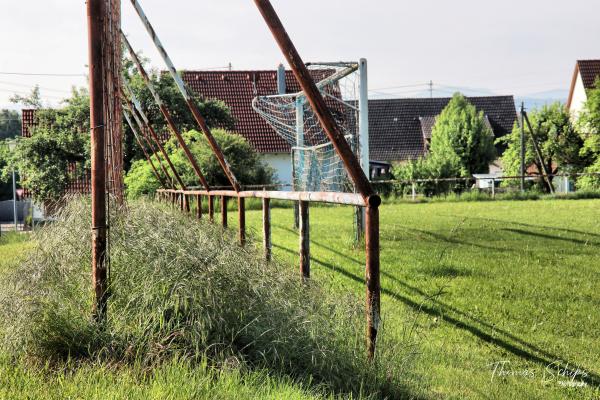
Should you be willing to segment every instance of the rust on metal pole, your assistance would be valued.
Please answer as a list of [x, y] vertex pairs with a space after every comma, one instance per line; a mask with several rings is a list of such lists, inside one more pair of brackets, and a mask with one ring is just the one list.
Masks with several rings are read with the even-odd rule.
[[221, 216], [222, 227], [226, 229], [228, 225], [227, 216], [227, 209], [228, 197], [224, 196], [220, 196]]
[[299, 251], [300, 259], [300, 270], [303, 280], [310, 278], [310, 236], [309, 213], [309, 202], [305, 201], [300, 201], [299, 206], [299, 241], [300, 247]]
[[214, 222], [214, 198], [213, 196], [209, 194], [208, 197], [208, 208], [209, 218], [210, 222]]
[[239, 236], [239, 242], [241, 246], [245, 246], [246, 242], [246, 224], [245, 201], [245, 197], [238, 197], [238, 206], [239, 232], [238, 230]]
[[196, 215], [199, 220], [200, 219], [202, 218], [202, 195], [198, 194], [197, 196], [196, 194], [196, 206], [197, 204]]
[[235, 176], [220, 147], [211, 132], [195, 101], [189, 94], [171, 59], [170, 58], [146, 15], [140, 5], [136, 0], [130, 0], [133, 6], [141, 20], [167, 67], [169, 71], [197, 123], [206, 137], [226, 176], [236, 192], [241, 190], [240, 186]]
[[201, 184], [208, 190], [211, 190], [203, 174], [195, 157], [186, 143], [181, 133], [175, 124], [170, 113], [162, 101], [154, 87], [149, 76], [131, 45], [125, 35], [121, 32], [122, 38], [136, 66], [146, 85], [150, 91], [153, 97], [169, 127], [176, 137]]
[[306, 67], [269, 0], [254, 0], [257, 6], [289, 64], [294, 74], [324, 130], [339, 156], [344, 163], [346, 169], [358, 192], [366, 199], [375, 193], [370, 182], [361, 167], [360, 163], [347, 142], [342, 131], [333, 116], [323, 97]]
[[88, 31], [90, 104], [91, 150], [92, 242], [92, 282], [94, 289], [95, 297], [93, 312], [95, 319], [102, 322], [106, 320], [108, 284], [108, 276], [106, 262], [107, 235], [106, 194], [105, 146], [104, 95], [104, 80], [102, 54], [104, 43], [103, 29], [107, 11], [104, 0], [87, 0]]
[[264, 256], [266, 261], [268, 262], [272, 260], [272, 254], [271, 231], [271, 221], [270, 202], [270, 198], [262, 198], [263, 214], [263, 238]]
[[367, 353], [370, 360], [374, 359], [378, 331], [380, 323], [380, 262], [379, 207], [381, 200], [378, 195], [369, 197], [369, 203], [366, 208], [366, 230], [365, 234], [366, 252], [366, 304], [367, 324], [366, 328], [367, 344]]
[[136, 141], [142, 150], [142, 151], [156, 178], [163, 188], [167, 188], [166, 183], [160, 175], [154, 163], [146, 150], [135, 129], [128, 114], [128, 111], [124, 110], [123, 114], [134, 135]]

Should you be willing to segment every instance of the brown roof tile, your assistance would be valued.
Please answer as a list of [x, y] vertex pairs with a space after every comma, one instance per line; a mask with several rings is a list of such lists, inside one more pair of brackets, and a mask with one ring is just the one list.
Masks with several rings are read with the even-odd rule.
[[579, 60], [577, 62], [579, 71], [581, 75], [585, 89], [591, 89], [595, 87], [595, 83], [596, 79], [600, 78], [600, 60]]

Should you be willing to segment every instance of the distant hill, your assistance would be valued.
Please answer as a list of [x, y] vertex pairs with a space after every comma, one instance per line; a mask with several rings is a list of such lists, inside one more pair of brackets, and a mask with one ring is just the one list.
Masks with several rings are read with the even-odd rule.
[[545, 105], [550, 104], [557, 102], [566, 103], [568, 96], [568, 91], [560, 89], [561, 90], [553, 90], [536, 93], [518, 97], [514, 98], [518, 109], [523, 101], [527, 110], [528, 108], [529, 110], [541, 107]]

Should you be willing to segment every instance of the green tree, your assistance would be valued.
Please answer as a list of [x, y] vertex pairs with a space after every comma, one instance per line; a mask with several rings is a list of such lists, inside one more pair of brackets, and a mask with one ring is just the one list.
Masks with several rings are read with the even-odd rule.
[[438, 117], [432, 131], [430, 151], [431, 159], [439, 164], [439, 173], [443, 172], [448, 166], [448, 162], [457, 163], [460, 168], [460, 175], [464, 176], [476, 173], [484, 173], [488, 171], [490, 163], [496, 156], [492, 131], [486, 126], [483, 112], [477, 112], [476, 108], [461, 94], [456, 94]]
[[[273, 180], [273, 171], [268, 167], [264, 165], [259, 155], [242, 136], [217, 128], [213, 133], [215, 137], [239, 182], [246, 185], [253, 184], [270, 184]], [[229, 186], [230, 184], [221, 167], [216, 157], [213, 153], [204, 135], [193, 130], [184, 133], [184, 137], [190, 145], [190, 149], [196, 158], [204, 175], [211, 186]], [[135, 161], [125, 179], [128, 196], [134, 198], [144, 194], [151, 194], [160, 188], [160, 184], [155, 177], [148, 162], [144, 159]], [[175, 139], [171, 139], [165, 147], [173, 163], [187, 186], [196, 186], [200, 185], [194, 172], [182, 149], [176, 143]], [[153, 155], [153, 162], [158, 166], [158, 160]]]
[[[593, 89], [589, 90], [587, 94], [587, 99], [583, 109], [578, 117], [577, 126], [582, 136], [584, 143], [580, 153], [582, 158], [589, 161], [589, 166], [588, 164], [583, 172], [590, 173], [600, 174], [600, 78], [598, 78]], [[600, 176], [583, 176], [579, 178], [577, 182], [579, 187], [583, 189], [600, 189]]]
[[[436, 179], [468, 176], [474, 173], [483, 173], [488, 171], [489, 164], [496, 156], [492, 131], [487, 127], [483, 113], [478, 111], [463, 95], [456, 93], [437, 119], [433, 128], [430, 149], [426, 157], [394, 168], [394, 176], [398, 179]], [[433, 183], [419, 185], [428, 193], [444, 191], [451, 188], [460, 189], [453, 184]]]
[[24, 96], [17, 94], [13, 95], [10, 99], [11, 102], [22, 105], [22, 106], [35, 109], [39, 109], [43, 108], [43, 103], [41, 97], [40, 89], [37, 84], [31, 91], [30, 95]]
[[21, 118], [19, 112], [12, 110], [2, 109], [4, 110], [0, 110], [0, 140], [13, 138], [19, 136], [21, 132]]
[[[586, 164], [586, 159], [580, 155], [583, 145], [583, 141], [571, 121], [570, 115], [562, 103], [558, 102], [535, 110], [528, 114], [535, 138], [540, 148], [542, 159], [540, 163], [533, 145], [532, 136], [527, 127], [526, 131], [525, 152], [525, 163], [526, 167], [534, 165], [541, 174], [544, 166], [550, 175], [559, 172], [571, 173], [580, 172]], [[505, 175], [515, 176], [520, 174], [520, 146], [521, 129], [516, 123], [511, 134], [499, 139], [499, 142], [506, 144], [507, 148], [502, 157], [502, 164]], [[539, 183], [546, 191], [550, 190], [546, 182], [541, 177]], [[517, 180], [506, 181], [505, 185], [519, 185]]]
[[36, 126], [31, 129], [32, 138], [20, 138], [15, 151], [7, 156], [7, 163], [2, 170], [2, 180], [7, 181], [13, 168], [19, 171], [21, 175], [21, 186], [30, 190], [36, 200], [43, 202], [59, 199], [69, 182], [86, 173], [89, 169], [90, 150], [89, 141], [89, 97], [86, 89], [73, 89], [71, 97], [63, 101], [64, 106], [59, 109], [39, 109], [36, 114]]

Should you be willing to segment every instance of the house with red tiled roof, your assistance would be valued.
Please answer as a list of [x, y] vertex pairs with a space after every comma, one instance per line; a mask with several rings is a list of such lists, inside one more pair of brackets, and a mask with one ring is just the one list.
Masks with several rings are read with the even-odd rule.
[[577, 60], [571, 84], [569, 96], [567, 102], [567, 108], [570, 112], [575, 120], [587, 100], [587, 92], [591, 89], [595, 88], [595, 83], [598, 78], [600, 78], [600, 59], [596, 60]]
[[[291, 149], [288, 143], [271, 128], [268, 124], [252, 107], [252, 101], [254, 97], [287, 93], [295, 93], [301, 90], [291, 71], [286, 71], [282, 65], [276, 70], [215, 71], [186, 71], [182, 73], [182, 77], [190, 89], [205, 99], [221, 100], [228, 106], [234, 119], [234, 131], [246, 138], [256, 151], [262, 155], [264, 162], [275, 170], [278, 180], [282, 183], [288, 183], [292, 182]], [[323, 80], [324, 76], [314, 78]]]

